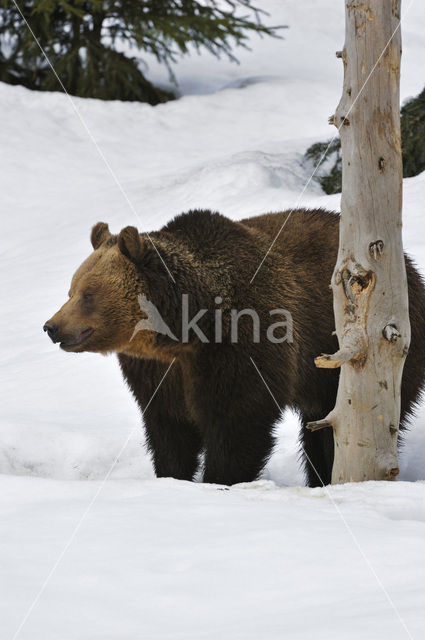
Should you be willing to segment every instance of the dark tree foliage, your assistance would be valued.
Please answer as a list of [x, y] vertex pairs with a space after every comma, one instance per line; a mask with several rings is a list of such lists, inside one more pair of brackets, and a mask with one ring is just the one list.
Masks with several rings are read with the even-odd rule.
[[403, 171], [404, 177], [410, 177], [418, 174], [425, 170], [425, 88], [417, 97], [410, 100], [405, 103], [401, 110], [401, 127], [402, 143]]
[[[152, 54], [171, 71], [170, 63], [176, 61], [178, 55], [188, 53], [191, 45], [198, 50], [205, 48], [217, 57], [223, 54], [235, 61], [231, 46], [246, 46], [250, 31], [276, 37], [278, 27], [265, 27], [261, 21], [261, 10], [252, 5], [252, 0], [93, 0], [17, 0], [19, 11], [13, 0], [0, 0], [0, 80], [12, 84], [20, 84], [32, 89], [45, 90], [59, 90], [60, 86], [47, 61], [26, 25], [26, 20], [68, 92], [77, 96], [107, 99], [138, 100], [155, 104], [171, 98], [172, 94], [153, 86], [145, 77], [140, 68], [140, 61], [122, 50], [136, 49]], [[243, 16], [238, 14], [241, 7], [246, 9]]]
[[[406, 102], [401, 111], [401, 133], [403, 168], [403, 177], [409, 177], [417, 175], [425, 170], [425, 88], [418, 96]], [[342, 163], [340, 139], [337, 138], [331, 141], [315, 143], [307, 149], [305, 157], [313, 162], [315, 168], [321, 163], [315, 177], [327, 194], [341, 193], [342, 185]], [[324, 153], [325, 156], [321, 162]]]
[[[326, 194], [340, 193], [342, 189], [342, 156], [340, 139], [338, 137], [329, 141], [315, 143], [308, 148], [305, 155], [307, 159], [312, 161], [315, 168], [321, 163], [321, 169], [318, 170], [315, 177], [321, 185]], [[326, 168], [330, 165], [330, 169]]]

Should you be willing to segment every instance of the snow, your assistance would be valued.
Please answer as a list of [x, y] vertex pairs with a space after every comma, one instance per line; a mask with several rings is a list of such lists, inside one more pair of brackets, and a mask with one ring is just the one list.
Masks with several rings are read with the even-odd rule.
[[[371, 483], [331, 488], [337, 511], [324, 489], [282, 488], [264, 480], [222, 491], [213, 486], [164, 479], [144, 481], [108, 481], [43, 594], [19, 637], [70, 640], [85, 638], [106, 640], [144, 638], [189, 640], [227, 638], [246, 640], [293, 638], [333, 638], [356, 639], [401, 638], [407, 635], [391, 603], [395, 604], [414, 639], [423, 637], [423, 585], [425, 569], [422, 559], [425, 552], [423, 483]], [[0, 504], [8, 519], [2, 519], [4, 596], [1, 603], [4, 639], [11, 636], [99, 484], [27, 478], [0, 478]], [[385, 587], [385, 593], [378, 585], [373, 570]], [[372, 572], [362, 554], [374, 565]]]
[[[2, 637], [38, 640], [216, 639], [225, 640], [293, 639], [420, 638], [424, 636], [425, 456], [425, 412], [422, 404], [412, 424], [401, 458], [402, 482], [306, 489], [297, 463], [297, 419], [288, 412], [278, 429], [279, 443], [260, 481], [223, 490], [219, 487], [154, 478], [151, 462], [145, 452], [139, 414], [121, 378], [115, 358], [61, 353], [44, 335], [40, 327], [65, 299], [72, 273], [90, 251], [89, 232], [95, 221], [106, 220], [114, 231], [135, 222], [142, 231], [158, 228], [174, 215], [191, 207], [214, 208], [235, 219], [294, 206], [339, 207], [339, 196], [324, 196], [316, 182], [311, 182], [300, 199], [311, 172], [302, 155], [311, 142], [328, 139], [334, 134], [327, 122], [339, 99], [343, 71], [333, 52], [341, 48], [344, 35], [342, 2], [331, 0], [264, 0], [262, 6], [270, 11], [269, 23], [289, 25], [282, 40], [252, 38], [252, 52], [239, 52], [240, 66], [196, 55], [175, 67], [183, 98], [161, 106], [73, 99], [73, 104], [61, 93], [38, 93], [0, 84], [2, 112], [0, 169], [2, 224], [1, 412], [0, 435], [1, 591]], [[423, 87], [425, 13], [418, 1], [404, 5], [402, 99], [417, 94]], [[404, 181], [404, 245], [425, 274], [424, 220], [425, 174]], [[65, 547], [65, 552], [21, 629], [20, 624]], [[166, 84], [165, 72], [149, 60], [151, 78]], [[107, 481], [103, 481], [128, 437], [129, 441]]]

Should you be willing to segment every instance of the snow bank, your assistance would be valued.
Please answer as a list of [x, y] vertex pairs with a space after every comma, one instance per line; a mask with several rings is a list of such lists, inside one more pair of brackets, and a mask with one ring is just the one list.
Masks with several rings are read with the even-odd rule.
[[[341, 11], [329, 11], [330, 19], [324, 19], [325, 7], [319, 9], [316, 3], [270, 2], [271, 20], [291, 23], [283, 41], [265, 39], [255, 42], [255, 53], [242, 52], [240, 67], [202, 57], [192, 58], [181, 66], [182, 87], [189, 72], [198, 82], [198, 92], [204, 88], [200, 78], [210, 78], [211, 88], [228, 87], [206, 95], [187, 95], [180, 100], [153, 108], [149, 105], [74, 99], [74, 105], [61, 93], [40, 93], [0, 84], [0, 99], [3, 109], [1, 172], [4, 219], [3, 290], [2, 370], [4, 399], [0, 456], [0, 469], [6, 473], [23, 473], [66, 478], [100, 478], [127, 429], [139, 421], [133, 401], [124, 387], [114, 360], [92, 355], [65, 356], [46, 340], [40, 327], [64, 300], [71, 275], [90, 250], [88, 239], [90, 227], [98, 220], [107, 220], [114, 230], [135, 222], [142, 231], [156, 229], [177, 213], [193, 207], [213, 208], [234, 218], [296, 206], [339, 206], [339, 197], [325, 197], [313, 180], [300, 198], [312, 170], [303, 160], [303, 153], [310, 143], [333, 135], [326, 121], [339, 97], [342, 65], [333, 55], [343, 36]], [[418, 228], [422, 223], [423, 176], [405, 181], [405, 225], [407, 250], [425, 267], [425, 255]], [[419, 81], [409, 64], [423, 57], [424, 45], [417, 39], [424, 17], [413, 6], [406, 18], [403, 77], [408, 90], [419, 90]], [[420, 457], [425, 448], [424, 421], [422, 413], [410, 437], [416, 446], [406, 447], [402, 470], [409, 479], [424, 478]], [[272, 459], [267, 472], [273, 479], [290, 484], [303, 481], [296, 469], [296, 422], [294, 416], [286, 424], [291, 463], [282, 452], [291, 475]], [[135, 441], [129, 455], [129, 476], [144, 468], [139, 443]], [[132, 204], [132, 211], [114, 179], [119, 181]], [[93, 144], [75, 109], [80, 115], [97, 145]], [[220, 71], [220, 81], [215, 79], [213, 68]]]

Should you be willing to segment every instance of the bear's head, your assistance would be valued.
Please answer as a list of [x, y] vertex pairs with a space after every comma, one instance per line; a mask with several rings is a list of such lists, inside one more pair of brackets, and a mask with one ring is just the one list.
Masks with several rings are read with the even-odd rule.
[[[148, 241], [141, 236], [135, 227], [126, 227], [116, 237], [111, 234], [107, 224], [100, 222], [93, 227], [91, 234], [91, 241], [94, 251], [81, 265], [73, 276], [69, 293], [69, 300], [45, 324], [43, 328], [55, 344], [60, 342], [60, 346], [64, 351], [81, 352], [86, 351], [103, 353], [127, 351], [135, 326], [142, 316], [138, 301], [138, 295], [143, 291], [144, 285], [140, 267], [149, 252]], [[149, 332], [145, 332], [144, 339], [149, 341]]]

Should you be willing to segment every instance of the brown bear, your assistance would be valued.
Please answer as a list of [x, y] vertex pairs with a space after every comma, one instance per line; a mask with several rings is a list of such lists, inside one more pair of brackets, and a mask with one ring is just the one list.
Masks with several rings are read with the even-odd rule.
[[[107, 225], [99, 222], [92, 230], [91, 239], [94, 251], [74, 274], [67, 303], [44, 325], [45, 332], [66, 351], [116, 352], [125, 379], [142, 411], [148, 445], [157, 475], [191, 480], [197, 469], [201, 452], [205, 453], [203, 481], [228, 485], [257, 478], [272, 451], [274, 426], [285, 406], [297, 410], [301, 420], [301, 454], [310, 487], [330, 483], [333, 458], [333, 434], [327, 429], [311, 433], [305, 423], [325, 417], [335, 404], [339, 370], [317, 369], [313, 361], [318, 354], [337, 351], [331, 290], [323, 285], [330, 282], [338, 248], [339, 215], [325, 210], [294, 210], [269, 252], [270, 246], [290, 212], [268, 214], [235, 222], [213, 211], [195, 210], [178, 216], [158, 232], [140, 235], [135, 227], [126, 227], [117, 235], [111, 235]], [[412, 337], [402, 381], [401, 424], [404, 428], [421, 393], [425, 374], [425, 340], [423, 324], [425, 313], [425, 287], [410, 259], [406, 257]], [[251, 283], [254, 272], [267, 252], [267, 258]], [[271, 314], [277, 313], [286, 320], [277, 324]], [[156, 313], [160, 323], [151, 322]]]

